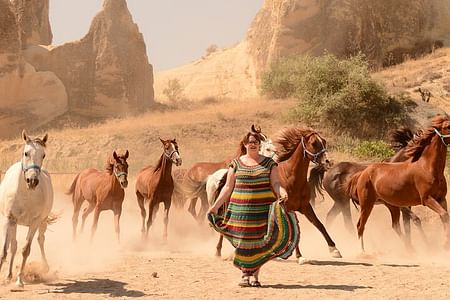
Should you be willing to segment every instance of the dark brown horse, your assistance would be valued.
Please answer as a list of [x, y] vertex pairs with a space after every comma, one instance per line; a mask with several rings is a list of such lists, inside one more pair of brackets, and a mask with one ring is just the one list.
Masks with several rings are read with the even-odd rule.
[[[444, 171], [446, 160], [447, 147], [450, 142], [450, 122], [447, 117], [438, 115], [433, 119], [431, 127], [417, 134], [405, 149], [405, 154], [411, 158], [403, 162], [391, 163], [379, 163], [371, 164], [362, 171], [355, 174], [347, 181], [346, 192], [360, 204], [360, 216], [357, 226], [358, 236], [361, 241], [361, 248], [364, 252], [363, 232], [367, 221], [375, 202], [379, 199], [392, 206], [403, 207], [419, 205], [425, 205], [440, 215], [447, 235], [446, 247], [450, 247], [450, 238], [449, 217], [445, 198], [447, 189]], [[396, 228], [397, 233], [401, 235], [400, 229]]]
[[[369, 165], [361, 163], [344, 161], [333, 165], [327, 168], [323, 166], [316, 166], [310, 171], [309, 182], [313, 192], [312, 199], [317, 193], [321, 194], [323, 189], [328, 193], [334, 202], [332, 207], [327, 214], [327, 224], [329, 227], [340, 212], [344, 218], [344, 223], [349, 233], [353, 233], [354, 229], [351, 216], [350, 201], [350, 196], [346, 194], [345, 188], [345, 184], [352, 175], [365, 169]], [[410, 220], [412, 219], [414, 223], [419, 229], [421, 234], [425, 239], [420, 219], [407, 207], [400, 208], [381, 202], [388, 208], [391, 214], [392, 226], [394, 228], [399, 226], [399, 221], [398, 216], [402, 213], [407, 245], [411, 247]], [[391, 144], [397, 151], [396, 155], [386, 161], [389, 162], [398, 162], [407, 160], [409, 157], [405, 155], [405, 148], [410, 140], [413, 138], [413, 132], [408, 128], [400, 128], [390, 132], [389, 137]]]
[[[164, 239], [167, 239], [167, 228], [170, 208], [172, 200], [172, 195], [174, 188], [174, 184], [172, 176], [172, 164], [179, 166], [183, 163], [178, 149], [178, 145], [175, 139], [171, 140], [160, 140], [163, 146], [163, 152], [158, 162], [155, 167], [150, 166], [146, 167], [139, 172], [136, 181], [136, 194], [139, 207], [140, 207], [142, 219], [142, 225], [141, 230], [143, 238], [147, 238], [154, 216], [158, 209], [160, 202], [164, 203], [165, 214], [164, 215], [164, 231], [163, 235]], [[149, 207], [147, 224], [145, 221], [146, 217], [145, 202], [148, 202]]]
[[[309, 128], [289, 128], [281, 131], [278, 135], [274, 142], [276, 146], [281, 180], [288, 193], [288, 199], [286, 205], [287, 211], [298, 211], [306, 216], [309, 221], [320, 231], [326, 240], [332, 257], [342, 257], [325, 228], [316, 215], [310, 203], [310, 189], [308, 183], [307, 176], [308, 168], [310, 161], [320, 165], [328, 162], [326, 152], [326, 140], [315, 131]], [[297, 244], [296, 255], [301, 264], [303, 260]]]
[[111, 157], [108, 158], [105, 171], [101, 171], [91, 168], [85, 170], [78, 174], [74, 180], [67, 194], [72, 194], [72, 198], [74, 209], [72, 220], [73, 226], [73, 237], [75, 240], [77, 229], [79, 213], [82, 205], [85, 200], [89, 203], [88, 207], [84, 209], [82, 216], [81, 232], [83, 231], [86, 218], [91, 212], [95, 210], [93, 223], [91, 231], [91, 242], [97, 228], [100, 212], [104, 210], [112, 210], [114, 214], [114, 221], [117, 240], [120, 241], [120, 228], [119, 224], [122, 208], [122, 203], [124, 199], [124, 189], [128, 184], [127, 175], [128, 177], [128, 165], [127, 161], [129, 154], [128, 149], [123, 155], [119, 155], [114, 151]]

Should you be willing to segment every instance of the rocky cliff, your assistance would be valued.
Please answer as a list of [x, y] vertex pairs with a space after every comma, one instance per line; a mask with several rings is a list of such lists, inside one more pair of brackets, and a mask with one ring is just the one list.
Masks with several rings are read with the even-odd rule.
[[103, 10], [96, 15], [86, 36], [78, 41], [71, 42], [55, 47], [44, 47], [40, 46], [30, 47], [26, 52], [26, 57], [38, 70], [53, 71], [62, 81], [67, 90], [70, 111], [94, 117], [101, 117], [118, 116], [141, 111], [150, 107], [154, 100], [153, 89], [153, 72], [146, 53], [146, 47], [142, 35], [133, 21], [125, 0], [104, 0]]
[[[234, 70], [232, 76], [240, 79], [236, 88], [231, 85], [234, 81], [227, 81], [229, 92], [227, 96], [236, 98], [257, 96], [259, 79], [262, 72], [279, 58], [296, 54], [320, 55], [327, 51], [341, 57], [348, 56], [360, 52], [364, 53], [374, 67], [378, 68], [398, 63], [406, 59], [417, 57], [447, 44], [450, 34], [450, 0], [376, 0], [266, 0], [263, 6], [254, 19], [247, 33], [246, 39], [237, 47], [224, 51], [219, 55], [211, 56], [188, 65], [156, 74], [155, 89], [158, 99], [164, 99], [163, 91], [168, 79], [179, 78], [186, 88], [185, 96], [194, 100], [211, 96], [220, 97], [223, 91], [213, 84], [215, 78], [224, 78], [225, 74], [219, 70], [229, 70], [238, 59], [229, 56], [226, 51], [233, 52], [240, 48], [238, 56], [246, 62], [239, 59], [240, 70]], [[209, 65], [217, 66], [208, 74], [203, 70]], [[254, 85], [245, 87], [245, 84]]]
[[0, 137], [5, 137], [17, 134], [24, 128], [33, 128], [44, 124], [67, 110], [67, 97], [64, 86], [57, 76], [51, 72], [38, 72], [23, 58], [21, 47], [22, 47], [20, 31], [20, 27], [17, 21], [14, 8], [10, 4], [10, 0], [0, 0]]

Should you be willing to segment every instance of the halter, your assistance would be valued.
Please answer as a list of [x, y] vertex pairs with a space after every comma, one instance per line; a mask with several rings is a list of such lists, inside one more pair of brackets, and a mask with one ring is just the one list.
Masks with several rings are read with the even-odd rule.
[[444, 138], [450, 138], [450, 134], [444, 135], [439, 132], [436, 128], [433, 128], [437, 135], [438, 135], [445, 146], [448, 147], [450, 146], [450, 144], [447, 144], [444, 140]]
[[313, 157], [312, 163], [319, 164], [319, 162], [317, 162], [317, 158], [324, 153], [328, 151], [327, 150], [323, 144], [322, 140], [320, 139], [319, 139], [321, 143], [323, 148], [318, 152], [317, 153], [313, 153], [308, 150], [307, 149], [304, 143], [304, 139], [303, 135], [301, 141], [304, 151], [304, 158], [308, 157], [306, 155], [308, 154]]
[[129, 174], [126, 172], [121, 172], [117, 173], [114, 167], [114, 173], [117, 178], [119, 178], [121, 176], [126, 176]]
[[41, 166], [35, 165], [35, 164], [28, 166], [25, 167], [23, 163], [23, 161], [21, 164], [22, 170], [24, 173], [28, 171], [28, 170], [35, 169], [39, 171], [40, 173], [41, 171]]
[[179, 154], [178, 150], [174, 149], [176, 150], [174, 150], [169, 154], [168, 155], [166, 151], [164, 151], [165, 156], [172, 161], [173, 161], [172, 157], [174, 153], [178, 153], [179, 156]]

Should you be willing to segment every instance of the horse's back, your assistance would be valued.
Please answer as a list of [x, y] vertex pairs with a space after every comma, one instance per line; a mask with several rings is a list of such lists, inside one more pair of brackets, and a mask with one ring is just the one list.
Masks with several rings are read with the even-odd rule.
[[214, 200], [215, 202], [214, 196], [217, 189], [221, 180], [225, 175], [228, 171], [228, 169], [220, 169], [215, 172], [207, 177], [206, 184], [206, 189], [208, 201], [209, 204], [213, 204]]

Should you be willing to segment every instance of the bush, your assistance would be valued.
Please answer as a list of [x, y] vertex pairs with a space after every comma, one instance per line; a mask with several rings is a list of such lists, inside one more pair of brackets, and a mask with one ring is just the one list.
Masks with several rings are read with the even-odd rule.
[[382, 85], [371, 79], [368, 64], [362, 55], [355, 56], [348, 59], [341, 60], [330, 54], [326, 54], [320, 57], [300, 56], [286, 58], [273, 65], [270, 71], [264, 74], [262, 78], [262, 93], [269, 96], [279, 98], [294, 97], [298, 100], [296, 106], [291, 112], [291, 116], [310, 125], [321, 125], [342, 133], [348, 133], [354, 136], [367, 138], [374, 137], [382, 137], [387, 130], [405, 124], [408, 120], [406, 104], [393, 96], [389, 96]]
[[386, 143], [377, 139], [376, 141], [363, 141], [352, 150], [352, 153], [360, 158], [365, 159], [371, 159], [382, 160], [390, 158], [395, 154], [395, 151]]
[[164, 88], [163, 93], [171, 102], [175, 103], [182, 98], [184, 89], [183, 88], [179, 80], [175, 78], [176, 79], [171, 79], [169, 80], [166, 88]]

